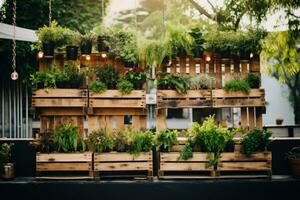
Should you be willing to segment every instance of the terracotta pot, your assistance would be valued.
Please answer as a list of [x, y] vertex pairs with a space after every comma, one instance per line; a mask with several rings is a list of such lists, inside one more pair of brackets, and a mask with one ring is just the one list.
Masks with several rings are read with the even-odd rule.
[[291, 166], [292, 171], [292, 175], [296, 177], [300, 177], [300, 159], [289, 159], [289, 162]]

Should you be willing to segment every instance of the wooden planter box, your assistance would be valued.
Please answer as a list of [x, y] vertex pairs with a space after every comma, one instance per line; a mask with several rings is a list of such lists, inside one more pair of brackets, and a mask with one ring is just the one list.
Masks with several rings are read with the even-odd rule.
[[102, 178], [106, 177], [115, 178], [133, 177], [135, 178], [142, 177], [150, 179], [152, 178], [153, 169], [152, 166], [152, 152], [143, 152], [138, 155], [133, 155], [128, 153], [114, 152], [107, 153], [94, 153], [94, 167], [95, 177]]
[[161, 179], [201, 179], [214, 178], [215, 175], [213, 167], [207, 167], [208, 161], [207, 157], [207, 153], [197, 152], [193, 152], [193, 157], [187, 160], [179, 160], [180, 152], [171, 152], [165, 153], [161, 152], [160, 154], [159, 152], [159, 168], [158, 177]]
[[272, 174], [272, 152], [257, 152], [253, 154], [249, 157], [243, 156], [240, 152], [236, 151], [237, 152], [225, 152], [221, 154], [221, 158], [217, 166], [217, 174], [219, 178], [271, 178]]
[[85, 152], [83, 153], [49, 153], [51, 154], [43, 153], [36, 153], [36, 178], [39, 179], [93, 179], [92, 162], [92, 152]]

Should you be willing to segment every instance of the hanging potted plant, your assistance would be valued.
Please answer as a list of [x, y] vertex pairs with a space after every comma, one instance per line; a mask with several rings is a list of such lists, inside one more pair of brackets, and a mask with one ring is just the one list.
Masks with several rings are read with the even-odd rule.
[[69, 30], [58, 25], [57, 21], [53, 21], [49, 27], [47, 26], [40, 28], [36, 31], [36, 33], [38, 37], [38, 42], [35, 47], [36, 49], [41, 50], [43, 51], [44, 55], [44, 57], [48, 58], [52, 58], [54, 55], [54, 50], [57, 49], [62, 48], [66, 43], [67, 37], [67, 33]]
[[70, 31], [68, 35], [68, 40], [66, 48], [66, 59], [69, 60], [77, 60], [78, 56], [78, 52], [79, 38], [80, 36], [78, 32], [76, 32]]
[[99, 35], [97, 39], [97, 48], [99, 52], [108, 52], [109, 50], [109, 40], [108, 36], [104, 35]]
[[95, 35], [92, 33], [87, 33], [83, 35], [81, 35], [80, 46], [81, 55], [90, 55], [92, 51], [92, 47], [94, 42], [95, 42]]
[[192, 50], [194, 57], [195, 58], [202, 58], [204, 50], [203, 43], [204, 45], [205, 41], [203, 38], [202, 33], [199, 28], [193, 28], [192, 30], [191, 28], [190, 35], [193, 37], [194, 41], [193, 47]]
[[295, 177], [300, 177], [300, 147], [295, 147], [293, 148], [287, 153], [287, 157], [291, 167], [292, 171], [292, 175]]
[[11, 149], [13, 145], [14, 144], [3, 143], [0, 147], [0, 161], [1, 171], [1, 175], [4, 180], [10, 180], [14, 178], [14, 163], [11, 162]]

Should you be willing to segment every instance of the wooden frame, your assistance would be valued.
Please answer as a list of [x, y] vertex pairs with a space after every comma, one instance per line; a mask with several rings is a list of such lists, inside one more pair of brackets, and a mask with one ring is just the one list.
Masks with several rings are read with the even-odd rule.
[[153, 162], [152, 152], [142, 152], [138, 155], [133, 155], [128, 153], [118, 152], [111, 152], [107, 153], [94, 153], [94, 167], [95, 177], [99, 178], [110, 177], [115, 177], [119, 178], [126, 177], [139, 177], [141, 176], [145, 178], [152, 179], [153, 173], [152, 160]]
[[[85, 152], [83, 153], [48, 153], [50, 154], [44, 153], [36, 153], [36, 169], [37, 179], [93, 179], [92, 162], [93, 157], [91, 152]], [[72, 173], [72, 176], [67, 175], [68, 172], [72, 172]], [[51, 175], [47, 174], [51, 172]], [[73, 174], [77, 174], [75, 177]], [[85, 175], [80, 174], [84, 173]]]

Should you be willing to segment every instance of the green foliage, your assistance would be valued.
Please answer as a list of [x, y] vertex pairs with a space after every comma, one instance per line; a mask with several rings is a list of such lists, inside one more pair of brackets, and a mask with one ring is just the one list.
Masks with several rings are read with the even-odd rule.
[[162, 42], [157, 40], [152, 40], [154, 41], [151, 41], [146, 44], [141, 44], [147, 46], [142, 48], [145, 48], [139, 51], [140, 54], [143, 54], [139, 56], [143, 59], [145, 59], [146, 66], [149, 67], [155, 66], [156, 68], [156, 65], [160, 65], [162, 62], [167, 53], [167, 49], [166, 44]]
[[158, 80], [157, 85], [159, 89], [171, 89], [175, 90], [180, 94], [186, 94], [189, 86], [189, 79], [185, 77], [169, 74], [164, 73], [160, 73], [159, 75], [159, 79]]
[[119, 79], [119, 74], [115, 67], [114, 66], [106, 65], [103, 67], [97, 67], [95, 68], [95, 72], [99, 80], [100, 81], [106, 85], [107, 89], [115, 89], [117, 88], [117, 84]]
[[215, 84], [215, 78], [210, 76], [206, 74], [201, 74], [190, 78], [189, 81], [189, 88], [193, 90], [203, 89], [207, 89], [214, 88]]
[[178, 134], [179, 134], [177, 130], [169, 130], [165, 131], [160, 131], [157, 133], [155, 138], [157, 150], [161, 152], [170, 152], [173, 146], [178, 144], [178, 142], [177, 138]]
[[246, 32], [241, 32], [237, 33], [237, 47], [239, 51], [244, 51], [256, 53], [260, 53], [262, 49], [261, 42], [267, 35], [267, 33], [265, 30], [261, 29], [250, 29]]
[[133, 89], [133, 85], [130, 81], [126, 80], [122, 80], [118, 85], [118, 89], [121, 93], [123, 95], [130, 94]]
[[193, 150], [190, 140], [185, 146], [184, 148], [180, 153], [179, 159], [182, 160], [188, 160], [188, 159], [193, 157]]
[[126, 134], [128, 132], [115, 132], [117, 133], [113, 134], [114, 150], [114, 151], [121, 152], [126, 152], [128, 145], [128, 138]]
[[57, 73], [53, 70], [48, 70], [44, 72], [36, 72], [35, 74], [31, 75], [30, 76], [30, 80], [33, 88], [35, 89], [39, 89], [43, 88], [47, 90], [51, 88], [56, 88], [56, 79]]
[[[188, 142], [185, 148], [185, 150], [183, 150], [181, 158], [190, 158], [192, 154], [191, 155], [192, 147], [193, 147], [197, 145], [200, 146], [202, 151], [208, 152], [209, 166], [215, 166], [219, 160], [221, 155], [221, 152], [223, 152], [228, 142], [232, 141], [233, 137], [235, 133], [223, 128], [218, 128], [215, 122], [214, 117], [215, 116], [210, 116], [205, 119], [205, 120], [202, 125], [201, 125], [197, 123], [193, 123], [192, 127], [189, 130], [190, 137]], [[215, 156], [210, 156], [213, 154]]]
[[80, 37], [80, 46], [83, 46], [91, 44], [93, 45], [96, 41], [96, 36], [93, 32], [89, 32], [89, 33], [82, 34]]
[[59, 152], [68, 152], [85, 151], [86, 147], [85, 143], [80, 133], [79, 134], [79, 129], [80, 128], [76, 127], [70, 123], [66, 124], [64, 124], [62, 125], [54, 131], [54, 138], [56, 149]]
[[206, 45], [206, 49], [211, 52], [217, 53], [221, 55], [234, 54], [238, 55], [237, 44], [237, 37], [235, 32], [229, 31], [224, 31], [212, 30], [212, 32], [207, 33], [206, 37], [207, 41]]
[[258, 151], [265, 151], [267, 146], [270, 144], [270, 138], [272, 134], [272, 132], [255, 128], [256, 129], [251, 130], [249, 133], [244, 136], [240, 143], [241, 143], [241, 153], [247, 156], [251, 156], [252, 153]]
[[200, 51], [198, 52], [203, 53], [204, 49], [205, 38], [204, 40], [202, 32], [199, 28], [192, 28], [190, 32], [188, 33], [192, 36], [194, 40], [193, 48], [193, 52], [195, 55], [195, 51]]
[[133, 88], [137, 90], [141, 90], [143, 86], [143, 85], [146, 81], [149, 76], [150, 75], [146, 72], [134, 71], [129, 71], [125, 76], [125, 80], [126, 80], [132, 83], [133, 84]]
[[224, 90], [227, 92], [239, 92], [239, 91], [243, 92], [247, 94], [249, 94], [249, 93], [251, 89], [248, 82], [244, 80], [231, 80], [233, 81], [229, 81], [225, 83]]
[[11, 154], [12, 148], [14, 144], [13, 143], [7, 144], [9, 143], [3, 143], [2, 145], [1, 143], [0, 150], [0, 164], [2, 163], [6, 163], [10, 162], [11, 158]]
[[94, 80], [94, 82], [93, 80], [89, 86], [89, 89], [94, 93], [102, 93], [106, 91], [107, 89], [106, 85], [100, 81], [96, 80]]
[[40, 133], [40, 135], [39, 142], [35, 145], [37, 149], [38, 152], [47, 153], [53, 152], [55, 149], [55, 143], [53, 134], [54, 133], [49, 130], [44, 131], [46, 132]]
[[95, 131], [90, 134], [89, 133], [88, 141], [88, 145], [90, 150], [94, 152], [100, 153], [103, 152], [107, 152], [112, 150], [114, 146], [113, 135], [110, 133], [103, 130], [97, 130], [99, 131]]
[[249, 73], [246, 79], [246, 80], [248, 83], [251, 89], [252, 88], [259, 88], [261, 83], [261, 79], [260, 76], [252, 73]]
[[300, 159], [300, 147], [294, 147], [286, 154], [288, 155], [286, 155], [288, 159]]
[[141, 152], [146, 152], [151, 151], [154, 146], [154, 136], [152, 132], [150, 131], [143, 132], [135, 131], [130, 131], [126, 133], [127, 137], [128, 145], [127, 151], [131, 154], [137, 155]]
[[185, 27], [178, 25], [169, 25], [167, 28], [166, 33], [166, 37], [167, 51], [166, 55], [170, 56], [185, 55], [191, 55], [192, 53], [192, 48], [194, 43], [194, 39], [193, 38], [185, 29]]

